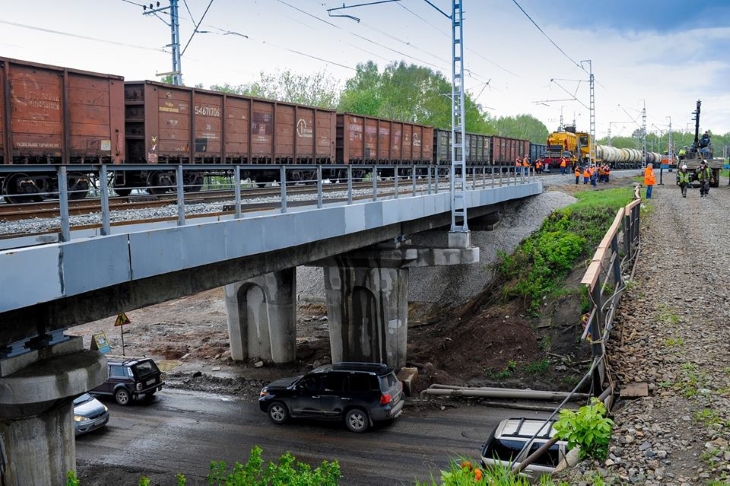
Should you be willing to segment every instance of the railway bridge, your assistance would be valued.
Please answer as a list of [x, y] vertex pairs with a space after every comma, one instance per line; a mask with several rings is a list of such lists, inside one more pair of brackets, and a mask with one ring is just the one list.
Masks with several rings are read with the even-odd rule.
[[[135, 230], [30, 247], [0, 251], [0, 423], [0, 464], [5, 484], [61, 484], [67, 471], [75, 469], [74, 427], [71, 418], [73, 397], [102, 383], [107, 378], [106, 360], [98, 351], [84, 350], [80, 339], [64, 336], [64, 328], [225, 285], [231, 346], [234, 360], [254, 356], [280, 363], [295, 360], [296, 266], [315, 265], [324, 267], [333, 360], [383, 361], [397, 368], [405, 365], [408, 301], [408, 269], [417, 266], [471, 264], [479, 261], [479, 248], [471, 246], [469, 233], [449, 233], [448, 248], [417, 248], [409, 244], [408, 235], [451, 225], [451, 193], [427, 193], [404, 197], [303, 207], [283, 212], [191, 221], [171, 227], [137, 226]], [[505, 184], [473, 187], [464, 194], [472, 229], [491, 224], [503, 204], [542, 193], [542, 181], [527, 177]]]

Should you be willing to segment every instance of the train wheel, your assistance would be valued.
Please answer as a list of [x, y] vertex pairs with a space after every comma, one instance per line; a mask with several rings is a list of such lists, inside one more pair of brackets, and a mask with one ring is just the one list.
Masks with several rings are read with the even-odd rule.
[[161, 195], [170, 191], [175, 192], [176, 183], [174, 173], [168, 172], [155, 171], [148, 176], [147, 183], [147, 193], [154, 195]]
[[202, 173], [198, 172], [189, 172], [184, 175], [184, 192], [198, 192], [202, 189], [204, 180]]
[[69, 195], [69, 200], [80, 200], [87, 197], [89, 189], [89, 181], [87, 177], [80, 173], [70, 173], [67, 178], [67, 184]]
[[124, 197], [128, 197], [131, 193], [131, 188], [118, 187], [114, 187], [114, 192], [119, 196]]
[[6, 178], [3, 191], [6, 201], [12, 204], [16, 204], [36, 202], [40, 202], [44, 199], [39, 193], [40, 191], [33, 180], [27, 174], [21, 173], [13, 174]]

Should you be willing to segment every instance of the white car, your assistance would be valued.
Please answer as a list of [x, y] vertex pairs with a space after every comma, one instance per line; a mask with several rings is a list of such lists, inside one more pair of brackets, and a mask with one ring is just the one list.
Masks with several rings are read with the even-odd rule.
[[[511, 468], [518, 465], [526, 458], [552, 438], [555, 434], [553, 427], [555, 420], [546, 421], [541, 419], [513, 418], [501, 421], [488, 438], [481, 450], [482, 464], [487, 468], [491, 465], [497, 465]], [[566, 441], [560, 440], [538, 459], [526, 467], [524, 471], [528, 476], [554, 472], [555, 468], [565, 456], [568, 451]], [[525, 445], [534, 435], [535, 437], [529, 448], [525, 449]]]
[[109, 412], [107, 407], [88, 393], [85, 393], [73, 400], [74, 413], [75, 436], [96, 430], [106, 425], [109, 419]]

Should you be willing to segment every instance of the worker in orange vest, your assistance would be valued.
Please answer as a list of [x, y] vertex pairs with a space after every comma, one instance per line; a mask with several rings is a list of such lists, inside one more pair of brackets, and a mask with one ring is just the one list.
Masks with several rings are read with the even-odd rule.
[[576, 165], [574, 171], [575, 177], [575, 181], [576, 185], [578, 185], [580, 180], [581, 172], [580, 166], [578, 165]]
[[522, 163], [521, 159], [518, 155], [515, 160], [515, 174], [519, 174], [521, 173]]
[[560, 165], [560, 169], [561, 175], [565, 175], [566, 173], [567, 162], [565, 157], [564, 156], [561, 160]]
[[652, 193], [653, 187], [656, 182], [655, 176], [653, 170], [653, 163], [648, 163], [644, 171], [644, 184], [646, 187], [646, 198], [649, 199], [652, 197]]
[[541, 158], [538, 158], [535, 163], [535, 169], [537, 174], [541, 174], [542, 172], [542, 162]]
[[527, 155], [525, 155], [522, 162], [523, 170], [523, 171], [525, 174], [529, 174], [529, 170], [530, 164], [529, 159]]
[[591, 177], [591, 169], [587, 164], [583, 172], [583, 181], [584, 185], [588, 183]]

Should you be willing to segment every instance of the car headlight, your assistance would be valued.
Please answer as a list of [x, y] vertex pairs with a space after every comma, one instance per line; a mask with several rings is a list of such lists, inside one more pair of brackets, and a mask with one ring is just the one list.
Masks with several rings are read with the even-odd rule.
[[77, 422], [81, 422], [86, 420], [88, 419], [84, 416], [80, 415], [74, 415], [74, 421]]

